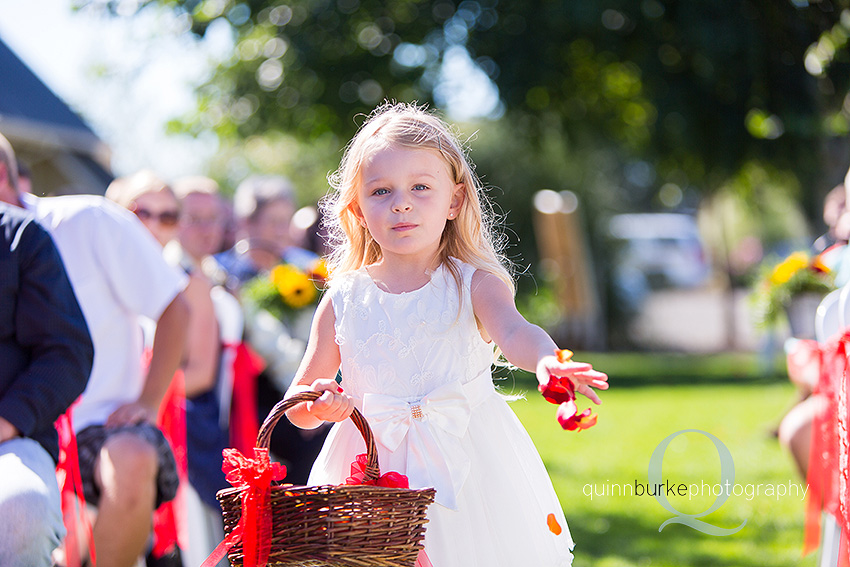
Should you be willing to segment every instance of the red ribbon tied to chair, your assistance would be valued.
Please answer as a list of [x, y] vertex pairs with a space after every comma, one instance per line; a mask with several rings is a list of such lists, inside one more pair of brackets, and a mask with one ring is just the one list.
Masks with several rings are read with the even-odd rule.
[[247, 458], [236, 449], [224, 449], [223, 454], [223, 463], [222, 468], [228, 482], [235, 487], [242, 489], [241, 498], [242, 513], [238, 524], [203, 563], [201, 567], [211, 567], [220, 561], [231, 547], [241, 541], [244, 555], [243, 561], [244, 567], [264, 567], [268, 560], [272, 527], [270, 499], [272, 481], [282, 480], [286, 475], [286, 467], [280, 464], [270, 462], [268, 449], [254, 448], [255, 458]]

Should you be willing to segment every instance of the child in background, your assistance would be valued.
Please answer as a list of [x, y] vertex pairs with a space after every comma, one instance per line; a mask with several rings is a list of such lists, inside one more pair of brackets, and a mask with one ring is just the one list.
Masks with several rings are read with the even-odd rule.
[[[336, 422], [313, 468], [308, 484], [344, 484], [357, 455], [365, 452], [365, 444], [348, 416], [356, 406], [365, 414], [375, 435], [382, 472], [396, 471], [408, 476], [411, 488], [436, 487], [436, 501], [428, 510], [424, 548], [434, 567], [557, 567], [571, 564], [573, 542], [552, 484], [529, 436], [501, 396], [494, 390], [491, 371], [496, 346], [512, 365], [535, 372], [541, 384], [548, 384], [550, 375], [569, 377], [583, 394], [597, 404], [600, 400], [591, 388], [607, 389], [607, 376], [583, 363], [557, 361], [555, 343], [540, 327], [530, 324], [515, 310], [513, 280], [501, 261], [481, 186], [461, 146], [443, 122], [417, 106], [388, 103], [376, 110], [352, 141], [332, 182], [337, 192], [323, 204], [332, 239], [330, 287], [318, 307], [306, 353], [288, 395], [305, 390], [324, 392], [317, 401], [290, 409], [287, 417], [299, 427], [314, 428], [326, 421]], [[342, 384], [334, 379], [341, 365]]]

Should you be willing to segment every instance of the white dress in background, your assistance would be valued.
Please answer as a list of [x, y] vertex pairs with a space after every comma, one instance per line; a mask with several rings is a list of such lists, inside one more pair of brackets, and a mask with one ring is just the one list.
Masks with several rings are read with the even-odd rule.
[[[557, 497], [539, 455], [519, 420], [493, 387], [491, 369], [495, 350], [480, 337], [472, 310], [470, 288], [474, 267], [457, 262], [464, 280], [460, 310], [456, 282], [445, 265], [433, 272], [430, 282], [416, 291], [398, 294], [386, 293], [377, 287], [365, 269], [335, 277], [329, 291], [336, 318], [336, 340], [340, 350], [344, 391], [353, 397], [375, 433], [382, 473], [396, 471], [409, 476], [411, 488], [436, 487], [436, 502], [429, 507], [425, 541], [426, 551], [434, 567], [558, 567], [571, 565], [573, 543]], [[312, 470], [309, 485], [342, 484], [350, 474], [350, 465], [357, 455], [365, 452], [365, 444], [350, 419], [334, 425]], [[546, 522], [551, 513], [563, 531], [555, 536]]]

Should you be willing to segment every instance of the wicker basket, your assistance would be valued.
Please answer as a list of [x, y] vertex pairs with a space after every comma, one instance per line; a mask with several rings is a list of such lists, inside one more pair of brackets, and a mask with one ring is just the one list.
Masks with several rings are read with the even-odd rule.
[[[367, 485], [325, 485], [307, 487], [273, 486], [271, 490], [272, 528], [268, 565], [294, 567], [413, 567], [422, 545], [425, 528], [427, 507], [434, 499], [435, 489], [389, 488]], [[265, 420], [258, 435], [257, 447], [268, 448], [273, 428], [288, 409], [299, 403], [316, 400], [320, 394], [315, 392], [303, 392], [277, 403]], [[377, 453], [373, 435], [365, 418], [356, 408], [350, 417], [364, 438], [367, 448], [366, 480], [374, 480], [380, 476]], [[222, 507], [225, 531], [228, 535], [238, 524], [241, 514], [241, 488], [229, 488], [218, 492], [217, 497]], [[230, 548], [228, 558], [232, 565], [243, 565], [243, 553], [241, 543]]]

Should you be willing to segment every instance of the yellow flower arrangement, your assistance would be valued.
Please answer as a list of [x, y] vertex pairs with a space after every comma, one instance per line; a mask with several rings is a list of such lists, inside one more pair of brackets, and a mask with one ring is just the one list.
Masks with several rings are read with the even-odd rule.
[[803, 252], [795, 252], [790, 255], [773, 269], [769, 277], [770, 283], [775, 286], [785, 284], [801, 269], [806, 268], [809, 264], [809, 259], [807, 254]]
[[759, 323], [768, 326], [777, 324], [791, 300], [796, 296], [807, 293], [823, 295], [834, 289], [834, 274], [824, 262], [820, 255], [812, 256], [805, 252], [798, 251], [791, 254], [776, 265], [764, 268], [754, 290], [753, 298], [756, 315]]
[[318, 294], [317, 290], [310, 278], [307, 274], [288, 264], [286, 265], [278, 265], [273, 268], [269, 275], [271, 280], [284, 302], [286, 304], [294, 309], [300, 308], [312, 303]]
[[324, 286], [328, 273], [325, 262], [319, 258], [306, 272], [290, 264], [280, 264], [271, 269], [268, 274], [262, 274], [254, 278], [245, 284], [242, 289], [242, 296], [243, 300], [269, 312], [283, 322], [288, 322], [296, 313], [305, 308], [315, 305]]

